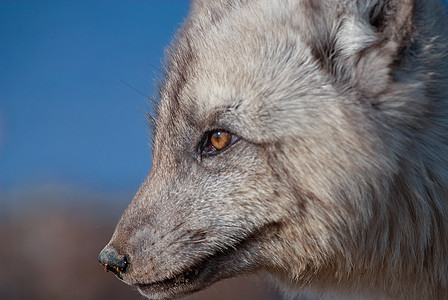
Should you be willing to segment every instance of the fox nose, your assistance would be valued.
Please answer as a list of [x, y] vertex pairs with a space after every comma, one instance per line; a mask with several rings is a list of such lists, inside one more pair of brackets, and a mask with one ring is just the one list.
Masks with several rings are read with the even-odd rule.
[[121, 278], [121, 273], [125, 273], [127, 270], [129, 265], [128, 258], [124, 255], [120, 255], [114, 248], [110, 246], [106, 246], [100, 253], [98, 257], [99, 262], [105, 267], [105, 271], [111, 271], [116, 275]]

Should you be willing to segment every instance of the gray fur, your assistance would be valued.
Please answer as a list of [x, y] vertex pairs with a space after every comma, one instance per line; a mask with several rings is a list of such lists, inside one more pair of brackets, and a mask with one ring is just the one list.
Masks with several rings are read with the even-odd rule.
[[[278, 0], [216, 1], [193, 1], [190, 14], [167, 54], [166, 76], [160, 90], [160, 101], [156, 115], [152, 170], [123, 215], [108, 246], [129, 258], [129, 268], [121, 276], [126, 283], [138, 286], [141, 293], [153, 300], [178, 297], [204, 288], [221, 279], [264, 270], [276, 277], [289, 295], [296, 295], [305, 290], [320, 294], [371, 298], [414, 299], [446, 299], [448, 292], [448, 24], [445, 9], [436, 0], [330, 0]], [[214, 156], [201, 156], [197, 149], [206, 133], [214, 130], [226, 130], [241, 138], [234, 145]]]

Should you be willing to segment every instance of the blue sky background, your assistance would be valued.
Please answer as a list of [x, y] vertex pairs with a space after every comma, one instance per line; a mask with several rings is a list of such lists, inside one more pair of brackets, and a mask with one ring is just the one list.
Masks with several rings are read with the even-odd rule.
[[146, 96], [155, 94], [154, 83], [157, 79], [164, 50], [187, 13], [190, 2], [180, 0], [126, 1], [122, 0], [100, 1], [22, 1], [0, 0], [0, 197], [12, 191], [27, 189], [42, 185], [82, 187], [89, 190], [128, 193], [135, 193], [150, 168], [150, 157], [149, 142], [144, 113], [148, 109]]

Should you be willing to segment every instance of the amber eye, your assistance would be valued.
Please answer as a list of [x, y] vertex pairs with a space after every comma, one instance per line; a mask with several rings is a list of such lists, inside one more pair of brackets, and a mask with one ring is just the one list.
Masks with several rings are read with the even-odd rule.
[[200, 148], [200, 154], [206, 156], [215, 154], [221, 151], [226, 149], [238, 141], [238, 137], [235, 135], [223, 130], [216, 130], [218, 131], [207, 132], [203, 140], [202, 145]]
[[216, 131], [218, 132], [213, 132], [210, 137], [210, 142], [213, 147], [217, 150], [222, 150], [229, 146], [231, 142], [231, 134], [227, 132], [221, 131]]

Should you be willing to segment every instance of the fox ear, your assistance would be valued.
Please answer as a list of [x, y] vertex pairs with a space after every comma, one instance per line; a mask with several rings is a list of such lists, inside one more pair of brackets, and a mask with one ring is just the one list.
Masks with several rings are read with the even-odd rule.
[[342, 11], [337, 12], [336, 24], [331, 24], [329, 39], [329, 43], [326, 48], [326, 53], [320, 53], [323, 67], [335, 75], [338, 80], [349, 81], [362, 91], [370, 93], [380, 92], [392, 78], [393, 71], [403, 62], [413, 28], [414, 0], [366, 0], [364, 1], [352, 1], [352, 5], [347, 7]]

